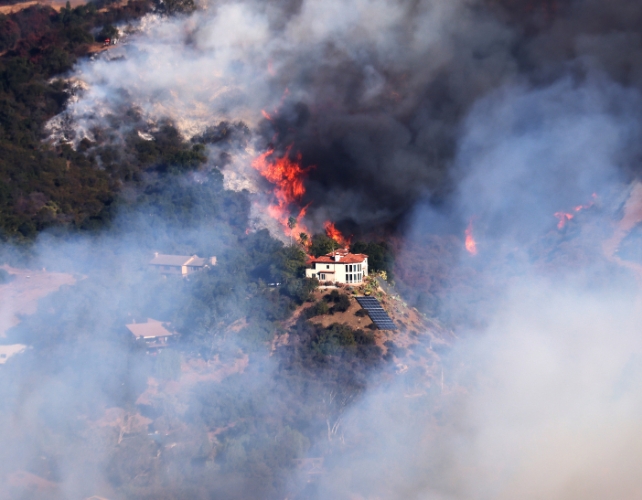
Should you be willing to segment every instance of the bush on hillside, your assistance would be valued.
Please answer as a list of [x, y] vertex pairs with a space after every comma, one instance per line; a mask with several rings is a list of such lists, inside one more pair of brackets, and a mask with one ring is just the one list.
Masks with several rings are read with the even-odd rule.
[[329, 314], [330, 310], [328, 303], [322, 300], [316, 303], [312, 306], [305, 310], [305, 314], [307, 318], [311, 318], [316, 316], [325, 315]]

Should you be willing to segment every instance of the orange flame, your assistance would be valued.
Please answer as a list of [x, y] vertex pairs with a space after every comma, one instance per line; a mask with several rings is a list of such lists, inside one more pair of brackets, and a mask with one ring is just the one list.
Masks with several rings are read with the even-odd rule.
[[472, 219], [465, 231], [465, 247], [468, 252], [472, 255], [477, 255], [477, 247], [476, 242], [473, 236], [473, 230]]
[[559, 221], [557, 225], [558, 230], [559, 229], [563, 229], [568, 221], [574, 218], [574, 215], [570, 213], [562, 212], [557, 212], [553, 214]]
[[[294, 161], [290, 159], [292, 145], [290, 145], [283, 156], [279, 158], [274, 156], [274, 148], [270, 149], [252, 161], [252, 167], [259, 171], [261, 175], [275, 186], [274, 193], [277, 203], [269, 205], [267, 209], [268, 214], [282, 225], [286, 235], [296, 239], [304, 246], [308, 248], [312, 245], [310, 232], [302, 222], [306, 214], [309, 204], [300, 209], [293, 225], [289, 210], [291, 206], [299, 206], [305, 192], [304, 180], [309, 170], [317, 167], [311, 166], [304, 169], [301, 165], [301, 156], [299, 152]], [[327, 221], [324, 225], [329, 236], [342, 245], [349, 245], [350, 241], [345, 239], [341, 233], [335, 228], [333, 223]], [[285, 88], [281, 101], [275, 112], [283, 105], [289, 93], [289, 89]], [[272, 116], [265, 110], [261, 110], [263, 117], [269, 121], [274, 122]], [[271, 60], [268, 65], [268, 72], [272, 72]], [[275, 131], [274, 142], [279, 135]], [[302, 239], [300, 237], [304, 233], [308, 236]]]
[[307, 206], [300, 209], [294, 227], [290, 228], [288, 224], [290, 206], [299, 203], [305, 193], [304, 179], [312, 167], [304, 168], [300, 166], [301, 154], [297, 155], [295, 162], [290, 159], [291, 145], [282, 157], [275, 157], [273, 149], [268, 150], [253, 161], [252, 166], [267, 180], [275, 185], [274, 193], [277, 203], [269, 205], [267, 210], [269, 215], [278, 221], [284, 228], [286, 235], [298, 235], [302, 232], [308, 233], [307, 228], [302, 224], [302, 220], [306, 213]]
[[[553, 214], [559, 221], [556, 227], [561, 230], [565, 227], [566, 223], [574, 218], [574, 214], [570, 213], [562, 212], [557, 212]], [[576, 206], [573, 210], [576, 212], [590, 208], [594, 205], [597, 199], [597, 193], [592, 193], [592, 199], [588, 204]]]
[[324, 228], [328, 237], [329, 237], [343, 247], [346, 247], [350, 245], [350, 240], [345, 238], [341, 232], [335, 227], [335, 224], [327, 220], [324, 224]]

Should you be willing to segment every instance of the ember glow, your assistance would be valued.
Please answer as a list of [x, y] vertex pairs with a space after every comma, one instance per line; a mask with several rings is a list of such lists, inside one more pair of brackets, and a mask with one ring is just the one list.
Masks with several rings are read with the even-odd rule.
[[324, 228], [328, 237], [332, 238], [336, 242], [343, 247], [346, 247], [350, 245], [350, 240], [345, 238], [339, 230], [335, 226], [335, 224], [327, 220], [324, 224]]
[[302, 168], [301, 163], [301, 157], [299, 153], [293, 161], [290, 157], [291, 148], [289, 146], [282, 157], [276, 157], [272, 148], [255, 159], [252, 163], [252, 167], [259, 171], [262, 176], [271, 183], [275, 185], [274, 194], [277, 202], [268, 206], [268, 214], [283, 226], [286, 235], [298, 235], [303, 232], [308, 233], [307, 229], [302, 223], [307, 207], [297, 208], [296, 225], [290, 229], [288, 222], [291, 207], [299, 205], [305, 192], [304, 179], [310, 169], [315, 167]]
[[[560, 212], [562, 211], [554, 213], [554, 215], [559, 221], [556, 227], [561, 230], [565, 227], [566, 223], [574, 218], [575, 214], [574, 213]], [[595, 203], [597, 199], [597, 194], [593, 192], [592, 197], [590, 202], [584, 205], [579, 205], [573, 208], [573, 212], [577, 213], [583, 210], [591, 208]]]
[[562, 212], [558, 212], [554, 213], [554, 215], [559, 221], [556, 228], [560, 229], [560, 230], [564, 228], [566, 224], [569, 220], [573, 219], [574, 215], [570, 213]]
[[476, 242], [473, 236], [473, 230], [472, 219], [465, 231], [465, 247], [468, 252], [472, 255], [477, 255], [477, 249]]

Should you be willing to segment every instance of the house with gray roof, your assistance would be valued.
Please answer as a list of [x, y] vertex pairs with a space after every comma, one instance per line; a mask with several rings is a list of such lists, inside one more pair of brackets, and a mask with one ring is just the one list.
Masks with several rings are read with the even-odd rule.
[[145, 323], [135, 322], [125, 325], [134, 338], [137, 343], [143, 345], [148, 349], [158, 349], [169, 346], [171, 339], [178, 335], [167, 328], [171, 325], [154, 319], [148, 318]]
[[216, 266], [216, 257], [206, 258], [201, 258], [196, 255], [188, 256], [178, 255], [174, 255], [155, 253], [154, 258], [148, 263], [152, 268], [165, 275], [177, 275], [186, 276], [212, 266]]

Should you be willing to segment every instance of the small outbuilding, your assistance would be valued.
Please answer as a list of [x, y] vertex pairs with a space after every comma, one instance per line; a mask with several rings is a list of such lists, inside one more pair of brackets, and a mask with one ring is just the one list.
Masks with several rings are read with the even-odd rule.
[[135, 323], [127, 324], [126, 327], [134, 337], [136, 342], [146, 346], [149, 349], [158, 349], [166, 347], [171, 343], [172, 339], [176, 337], [176, 334], [168, 329], [170, 324], [149, 318], [145, 323]]
[[204, 269], [215, 266], [217, 261], [216, 257], [205, 258], [201, 258], [196, 255], [188, 256], [155, 253], [153, 259], [148, 263], [152, 268], [165, 275], [178, 275], [185, 276]]

